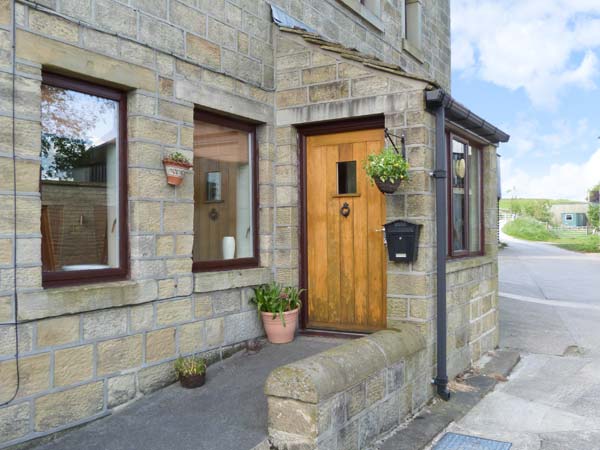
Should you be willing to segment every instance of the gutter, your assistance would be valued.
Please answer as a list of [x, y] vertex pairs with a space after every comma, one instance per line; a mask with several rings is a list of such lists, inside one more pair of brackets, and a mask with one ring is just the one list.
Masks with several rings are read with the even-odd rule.
[[426, 98], [427, 106], [435, 108], [439, 105], [443, 105], [445, 109], [445, 119], [446, 119], [462, 127], [493, 144], [508, 142], [510, 136], [506, 133], [485, 120], [455, 100], [447, 93], [442, 89], [434, 89], [426, 92]]
[[431, 174], [435, 181], [436, 203], [436, 258], [437, 288], [436, 297], [437, 311], [436, 318], [437, 352], [437, 373], [435, 379], [431, 381], [437, 388], [438, 395], [447, 402], [450, 398], [450, 392], [448, 388], [447, 359], [447, 318], [446, 277], [447, 235], [447, 188], [446, 184], [447, 176], [446, 141], [445, 127], [446, 115], [446, 105], [448, 97], [444, 95], [440, 97], [434, 97], [440, 90], [426, 92], [426, 100], [431, 112], [435, 114], [436, 122], [435, 169]]

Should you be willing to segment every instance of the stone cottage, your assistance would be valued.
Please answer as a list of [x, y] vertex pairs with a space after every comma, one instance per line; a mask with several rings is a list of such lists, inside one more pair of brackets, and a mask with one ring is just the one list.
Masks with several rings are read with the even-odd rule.
[[[450, 98], [450, 0], [0, 0], [0, 449], [102, 417], [116, 407], [174, 381], [173, 361], [178, 355], [205, 354], [212, 362], [225, 357], [264, 333], [249, 300], [252, 286], [272, 281], [306, 288], [300, 331], [359, 335], [389, 328], [417, 330], [423, 345], [410, 408], [420, 408], [434, 393], [430, 378], [439, 376], [440, 354], [448, 376], [458, 373], [498, 344], [496, 146], [509, 137]], [[383, 196], [367, 180], [362, 165], [365, 157], [392, 143], [406, 152], [411, 177], [395, 194]], [[398, 218], [421, 225], [417, 261], [388, 262], [382, 225]], [[179, 187], [167, 184], [162, 160], [176, 152], [194, 163]], [[447, 309], [445, 329], [435, 324], [439, 305]], [[447, 208], [439, 209], [435, 204], [447, 195]]]

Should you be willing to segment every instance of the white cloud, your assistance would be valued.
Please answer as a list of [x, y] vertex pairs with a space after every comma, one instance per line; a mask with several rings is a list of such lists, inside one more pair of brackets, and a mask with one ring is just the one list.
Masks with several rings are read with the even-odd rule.
[[465, 76], [474, 76], [512, 90], [523, 88], [536, 106], [556, 108], [561, 91], [570, 86], [592, 89], [596, 88], [594, 80], [600, 73], [600, 62], [596, 53], [600, 48], [600, 0], [452, 0], [453, 69], [465, 72]]
[[533, 176], [517, 166], [516, 161], [510, 158], [501, 158], [501, 169], [503, 196], [507, 198], [513, 196], [528, 198], [540, 198], [563, 199], [585, 201], [588, 189], [600, 182], [600, 147], [586, 161], [580, 164], [572, 163], [552, 164], [546, 174], [541, 176]]

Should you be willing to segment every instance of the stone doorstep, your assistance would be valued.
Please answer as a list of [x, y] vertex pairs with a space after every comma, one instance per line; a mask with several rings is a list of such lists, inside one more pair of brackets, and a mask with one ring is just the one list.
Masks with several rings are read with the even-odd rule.
[[498, 382], [497, 376], [507, 377], [520, 360], [520, 352], [509, 350], [495, 350], [487, 357], [479, 375], [474, 376], [465, 380], [466, 384], [476, 389], [471, 392], [453, 392], [450, 401], [446, 402], [437, 398], [427, 407], [411, 420], [402, 425], [385, 438], [375, 443], [369, 450], [421, 450], [429, 446], [434, 439], [447, 428], [450, 423], [458, 421], [465, 415], [484, 397], [493, 390]]

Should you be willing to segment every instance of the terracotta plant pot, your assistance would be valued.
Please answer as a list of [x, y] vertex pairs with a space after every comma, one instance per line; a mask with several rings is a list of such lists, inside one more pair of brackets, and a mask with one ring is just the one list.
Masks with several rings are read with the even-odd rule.
[[391, 194], [395, 192], [398, 188], [401, 182], [400, 178], [393, 183], [389, 181], [383, 181], [378, 178], [374, 178], [374, 181], [376, 185], [381, 192], [385, 194]]
[[205, 373], [201, 374], [185, 376], [180, 376], [180, 383], [182, 387], [189, 389], [196, 388], [201, 386], [205, 384], [205, 378], [206, 374]]
[[167, 177], [167, 184], [175, 186], [181, 184], [185, 175], [189, 170], [193, 166], [190, 164], [166, 159], [162, 161], [165, 168], [165, 172]]
[[261, 312], [262, 320], [269, 342], [276, 344], [283, 344], [291, 342], [294, 338], [295, 332], [297, 327], [297, 323], [299, 308], [283, 313], [285, 322], [285, 327], [282, 323], [281, 317], [277, 313], [274, 318], [274, 313], [265, 312]]

